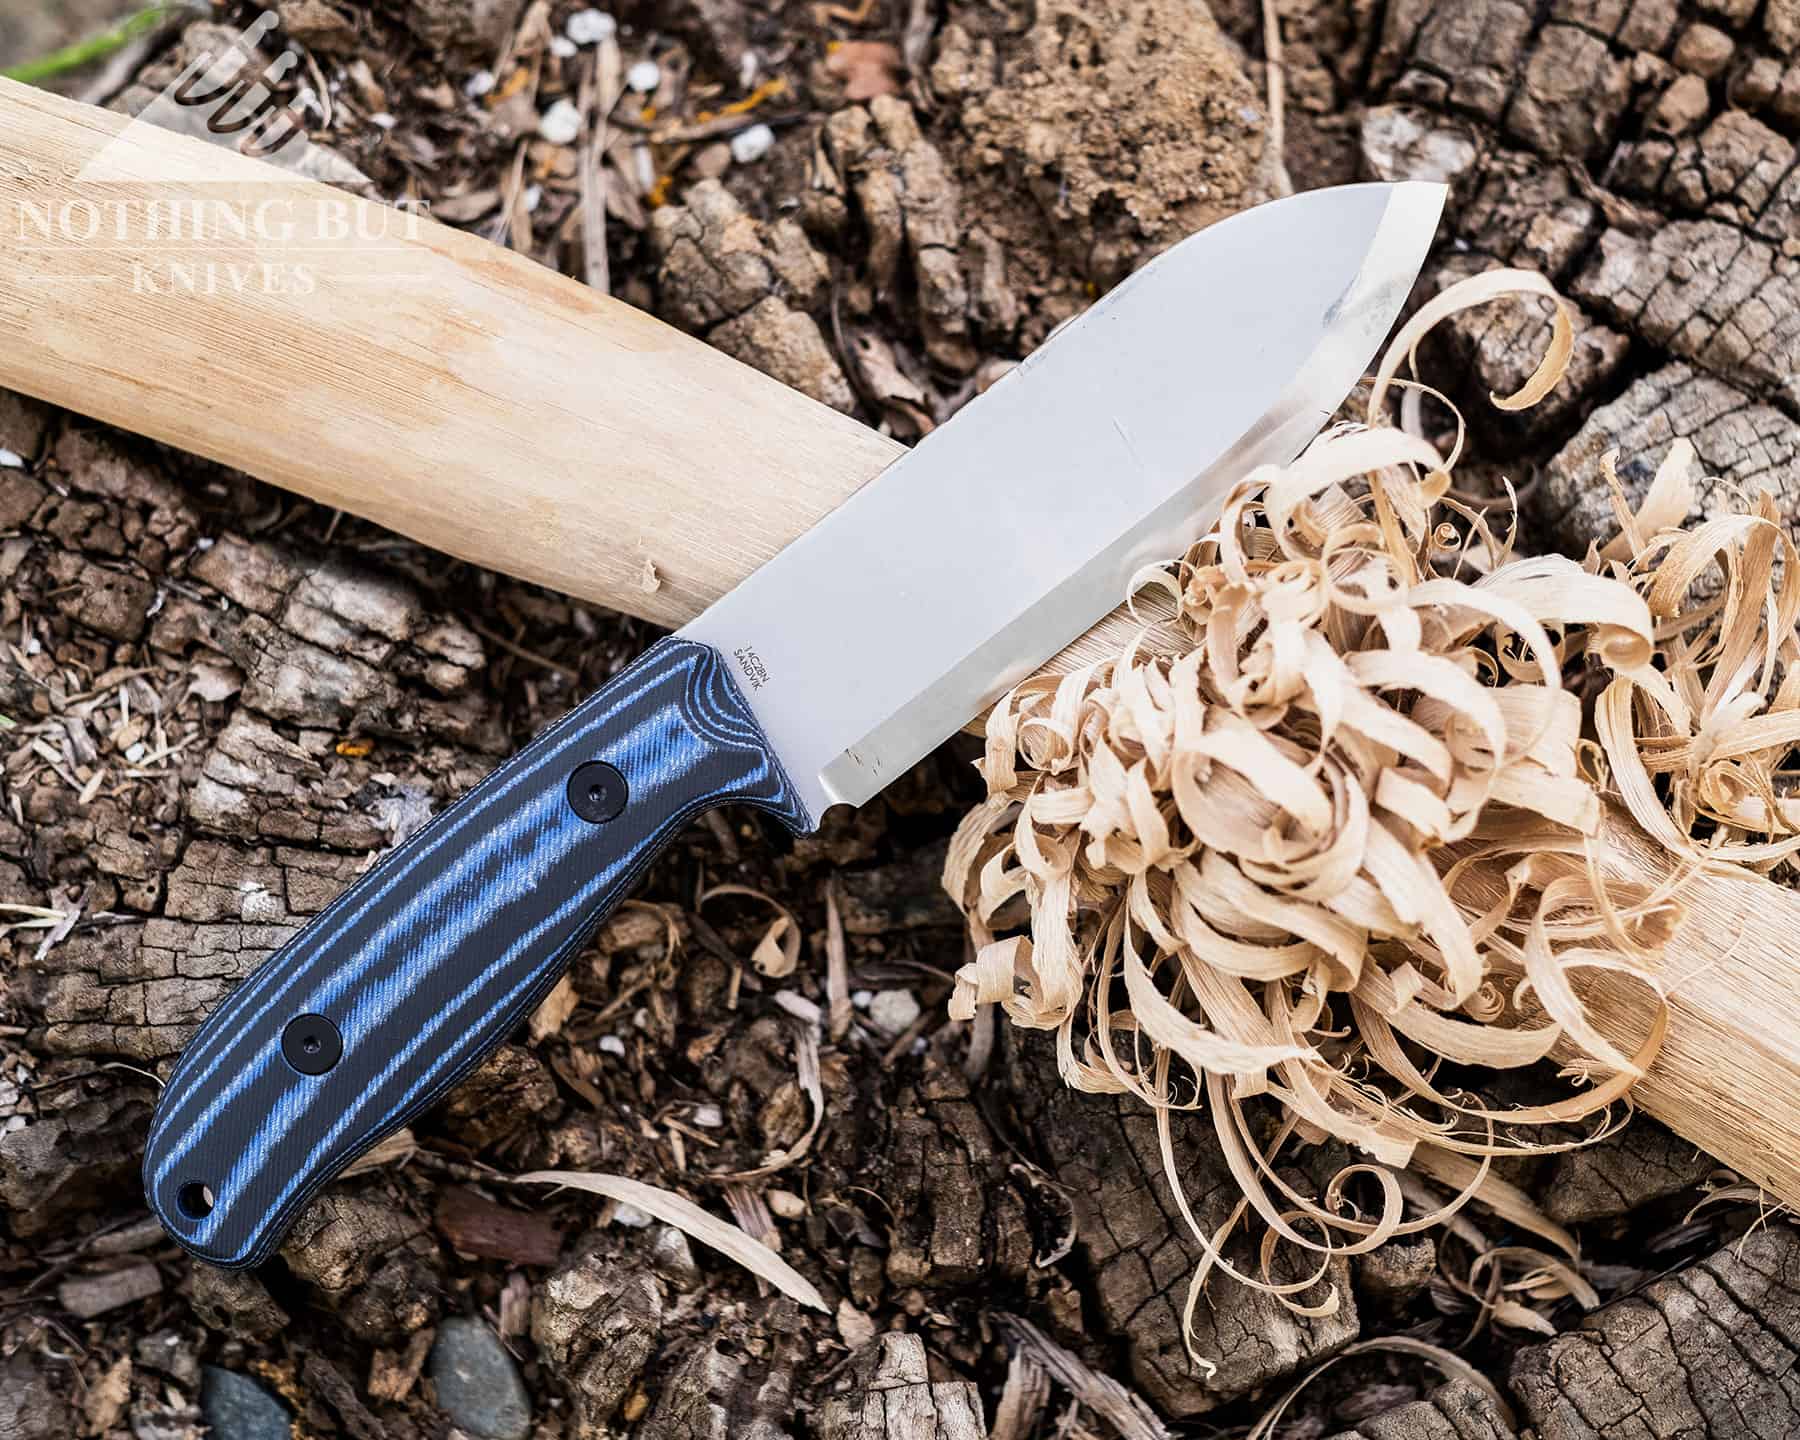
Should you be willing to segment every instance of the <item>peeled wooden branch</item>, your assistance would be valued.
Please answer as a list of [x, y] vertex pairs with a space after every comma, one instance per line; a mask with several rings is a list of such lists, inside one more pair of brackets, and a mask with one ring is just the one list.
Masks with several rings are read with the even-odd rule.
[[[0, 81], [0, 383], [183, 448], [373, 519], [450, 553], [667, 625], [683, 623], [818, 520], [899, 454], [899, 446], [633, 310], [466, 235], [306, 182], [218, 148], [135, 127], [116, 150], [122, 170], [103, 185], [77, 178], [87, 161], [125, 128], [124, 119]], [[1675, 966], [1671, 1034], [1637, 1099], [1686, 1137], [1789, 1200], [1800, 1202], [1800, 896], [1756, 877], [1706, 874], [1682, 892], [1690, 917], [1668, 952]], [[273, 212], [279, 226], [207, 242], [216, 283], [178, 289], [143, 283], [144, 248], [83, 237], [88, 206], [147, 205], [151, 200]], [[1627, 1042], [1642, 1034], [1641, 995], [1627, 985], [1614, 994], [1595, 981], [1599, 1022]], [[1051, 668], [1115, 653], [1135, 623], [1117, 614]], [[1632, 865], [1662, 865], [1658, 850], [1622, 821], [1612, 826], [1613, 850]], [[307, 286], [233, 282], [256, 266], [293, 264], [300, 255], [310, 271]], [[379, 244], [347, 244], [344, 234], [380, 235]], [[646, 588], [646, 561], [662, 583]]]

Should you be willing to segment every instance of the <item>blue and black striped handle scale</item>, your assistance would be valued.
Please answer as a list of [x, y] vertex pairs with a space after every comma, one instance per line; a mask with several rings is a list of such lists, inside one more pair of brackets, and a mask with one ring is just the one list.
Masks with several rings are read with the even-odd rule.
[[183, 1053], [160, 1100], [147, 1145], [144, 1178], [150, 1204], [173, 1236], [192, 1254], [219, 1267], [244, 1267], [266, 1260], [308, 1198], [363, 1151], [413, 1118], [483, 1060], [543, 999], [572, 958], [681, 828], [701, 812], [730, 802], [756, 805], [801, 830], [812, 823], [721, 658], [707, 646], [674, 637], [659, 644], [372, 869], [224, 1000]]

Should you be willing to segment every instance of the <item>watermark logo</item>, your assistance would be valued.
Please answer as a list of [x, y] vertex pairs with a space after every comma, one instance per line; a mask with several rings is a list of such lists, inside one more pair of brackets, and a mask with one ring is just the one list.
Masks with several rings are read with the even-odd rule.
[[[222, 50], [201, 52], [132, 120], [88, 158], [69, 185], [19, 198], [0, 255], [11, 252], [39, 286], [109, 286], [154, 296], [311, 295], [327, 284], [394, 285], [426, 278], [407, 269], [421, 225], [419, 210], [368, 203], [325, 185], [298, 185], [296, 179], [353, 184], [367, 179], [334, 151], [309, 140], [302, 119], [280, 97], [301, 59], [285, 48], [271, 58], [262, 48], [280, 22], [267, 11]], [[169, 131], [262, 162], [257, 169], [166, 145], [160, 131]]]
[[77, 178], [92, 183], [143, 178], [139, 152], [146, 128], [173, 131], [304, 174], [318, 165], [317, 150], [308, 140], [301, 121], [280, 99], [276, 90], [300, 64], [299, 56], [286, 49], [271, 62], [261, 53], [262, 42], [279, 29], [279, 17], [273, 12], [264, 12], [221, 53], [202, 51], [123, 130], [84, 165]]

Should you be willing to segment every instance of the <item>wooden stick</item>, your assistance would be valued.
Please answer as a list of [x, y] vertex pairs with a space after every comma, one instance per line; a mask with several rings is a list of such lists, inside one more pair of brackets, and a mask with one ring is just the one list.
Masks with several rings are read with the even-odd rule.
[[[669, 626], [683, 624], [902, 454], [900, 446], [640, 313], [476, 239], [304, 181], [215, 147], [149, 130], [39, 92], [0, 82], [0, 384], [179, 446], [380, 522], [453, 555]], [[1675, 988], [1671, 1036], [1638, 1101], [1681, 1134], [1787, 1200], [1800, 1203], [1800, 895], [1754, 876], [1707, 876], [1683, 892], [1691, 917], [1669, 952]], [[147, 207], [152, 201], [259, 211], [293, 225], [290, 233], [215, 239], [188, 259], [215, 265], [213, 290], [146, 285], [141, 268], [167, 258], [140, 234], [128, 244], [70, 241], [59, 226], [65, 207], [80, 226], [85, 203]], [[1601, 978], [1594, 984], [1605, 1025], [1626, 1041], [1643, 1034], [1642, 995]], [[1137, 623], [1118, 613], [1074, 645], [1049, 670], [1114, 653]], [[1661, 865], [1654, 846], [1623, 821], [1610, 832], [1620, 865]], [[247, 266], [307, 266], [310, 286], [234, 285]], [[123, 175], [104, 186], [80, 179], [82, 167], [105, 144]], [[647, 559], [664, 581], [654, 592], [641, 585]]]
[[[264, 163], [8, 82], [0, 85], [0, 384], [161, 440], [381, 523], [450, 554], [672, 627], [685, 623], [903, 453], [902, 446], [642, 313], [464, 233], [303, 180]], [[175, 214], [226, 230], [202, 243], [168, 238]], [[106, 169], [130, 178], [97, 182], [79, 178], [104, 145]], [[645, 589], [646, 560], [654, 564], [662, 586]]]

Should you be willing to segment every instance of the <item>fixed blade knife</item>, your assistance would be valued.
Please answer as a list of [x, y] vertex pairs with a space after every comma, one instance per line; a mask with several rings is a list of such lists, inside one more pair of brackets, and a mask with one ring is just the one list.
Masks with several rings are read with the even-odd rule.
[[1444, 199], [1442, 186], [1409, 182], [1306, 192], [1221, 221], [1152, 261], [678, 634], [663, 640], [380, 861], [238, 987], [210, 1015], [178, 1061], [155, 1111], [142, 1174], [151, 1207], [181, 1246], [213, 1265], [242, 1268], [266, 1260], [309, 1197], [372, 1145], [416, 1117], [482, 1061], [535, 1007], [661, 851], [696, 815], [726, 804], [752, 805], [805, 832], [834, 804], [861, 805], [1115, 606], [1146, 566], [1179, 553], [1215, 519], [1229, 486], [1259, 464], [1292, 460], [1329, 420], [1398, 316], [1429, 250]]

